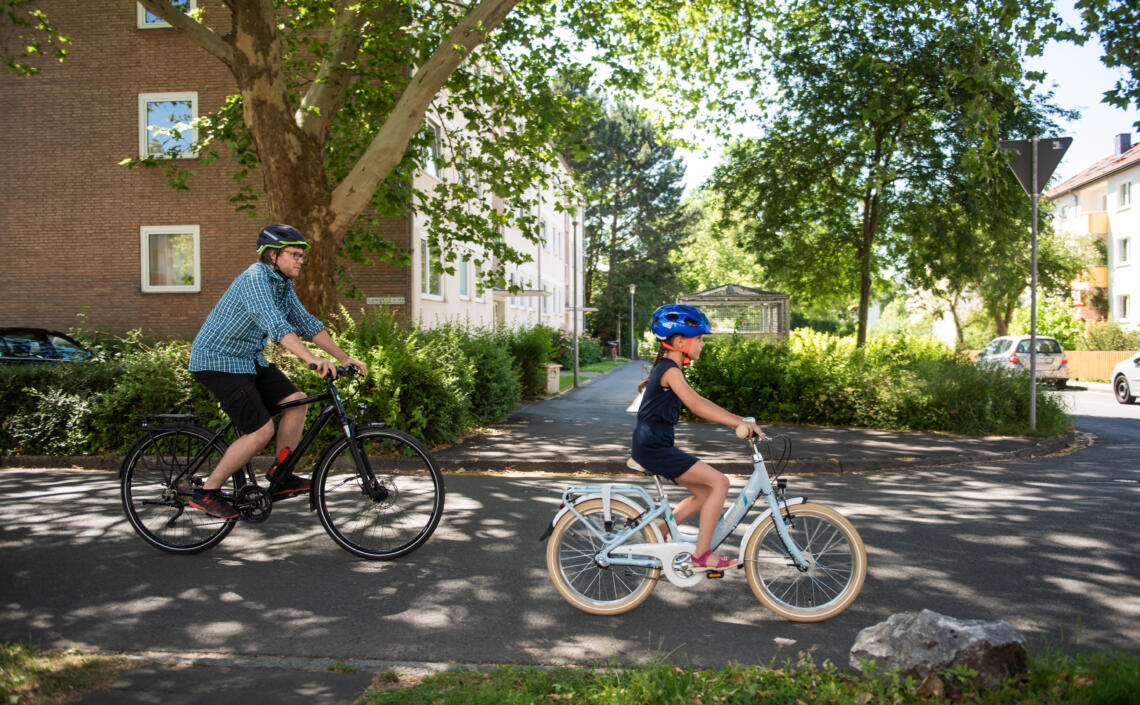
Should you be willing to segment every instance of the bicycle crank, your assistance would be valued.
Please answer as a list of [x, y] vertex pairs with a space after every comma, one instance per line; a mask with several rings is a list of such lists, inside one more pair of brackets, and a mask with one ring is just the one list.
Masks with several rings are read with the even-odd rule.
[[251, 484], [246, 484], [237, 491], [233, 504], [243, 520], [254, 523], [259, 523], [268, 519], [272, 508], [272, 499], [268, 490], [262, 487]]

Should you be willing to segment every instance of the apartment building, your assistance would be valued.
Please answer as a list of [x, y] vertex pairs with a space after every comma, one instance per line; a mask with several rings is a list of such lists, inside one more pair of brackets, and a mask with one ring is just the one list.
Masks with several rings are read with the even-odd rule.
[[1140, 328], [1140, 263], [1135, 249], [1140, 238], [1140, 204], [1133, 201], [1134, 184], [1140, 184], [1140, 144], [1132, 145], [1130, 133], [1116, 135], [1112, 154], [1096, 162], [1043, 194], [1055, 204], [1054, 231], [1077, 241], [1090, 236], [1101, 239], [1106, 255], [1105, 261], [1088, 266], [1086, 278], [1074, 285], [1074, 302], [1085, 319], [1098, 317], [1091, 305], [1099, 292], [1107, 307], [1107, 318], [1130, 328]]
[[[48, 62], [37, 77], [0, 76], [0, 234], [6, 239], [0, 251], [0, 326], [34, 326], [66, 330], [77, 325], [120, 332], [136, 329], [155, 335], [192, 335], [233, 278], [254, 260], [253, 242], [263, 222], [237, 211], [230, 201], [237, 166], [224, 151], [214, 164], [199, 164], [200, 156], [191, 151], [194, 119], [218, 109], [236, 88], [227, 69], [175, 30], [134, 3], [121, 0], [60, 0], [44, 6], [59, 29], [72, 38], [66, 62]], [[431, 326], [443, 321], [514, 326], [541, 323], [557, 328], [583, 330], [581, 312], [573, 304], [581, 298], [581, 208], [556, 208], [558, 196], [544, 192], [534, 215], [543, 227], [544, 241], [536, 246], [508, 228], [501, 236], [533, 260], [506, 272], [510, 281], [525, 289], [517, 293], [479, 288], [475, 251], [450, 274], [440, 273], [438, 248], [423, 217], [414, 213], [380, 223], [386, 238], [412, 254], [412, 267], [343, 262], [357, 294], [339, 298], [353, 315], [382, 306], [403, 321]], [[162, 169], [125, 169], [120, 162], [173, 147], [195, 172], [185, 191], [172, 190]], [[228, 31], [228, 11], [220, 0], [182, 0], [187, 9], [203, 12], [212, 28]], [[415, 176], [421, 189], [449, 176], [429, 166]], [[452, 126], [428, 125], [439, 131]]]

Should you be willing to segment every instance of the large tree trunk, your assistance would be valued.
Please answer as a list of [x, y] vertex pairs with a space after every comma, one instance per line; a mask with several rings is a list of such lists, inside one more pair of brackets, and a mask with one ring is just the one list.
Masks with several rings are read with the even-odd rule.
[[859, 248], [860, 270], [860, 295], [857, 336], [857, 347], [864, 346], [867, 336], [869, 309], [872, 293], [872, 273], [873, 245], [876, 231], [880, 216], [880, 198], [877, 192], [867, 194], [864, 198], [864, 209], [860, 244]]

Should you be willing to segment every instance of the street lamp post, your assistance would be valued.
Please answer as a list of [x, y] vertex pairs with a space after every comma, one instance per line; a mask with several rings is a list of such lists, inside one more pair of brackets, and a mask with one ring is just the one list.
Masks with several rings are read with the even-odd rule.
[[631, 283], [629, 286], [630, 300], [630, 360], [636, 359], [636, 343], [634, 337], [634, 296], [636, 289], [636, 285]]

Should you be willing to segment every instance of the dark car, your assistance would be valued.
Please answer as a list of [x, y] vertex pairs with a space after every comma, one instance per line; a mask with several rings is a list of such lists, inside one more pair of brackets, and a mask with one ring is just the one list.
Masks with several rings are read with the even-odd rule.
[[0, 362], [9, 363], [79, 361], [91, 358], [92, 352], [84, 348], [78, 341], [67, 335], [59, 332], [34, 328], [0, 328]]

